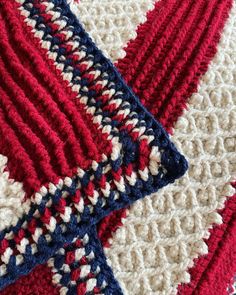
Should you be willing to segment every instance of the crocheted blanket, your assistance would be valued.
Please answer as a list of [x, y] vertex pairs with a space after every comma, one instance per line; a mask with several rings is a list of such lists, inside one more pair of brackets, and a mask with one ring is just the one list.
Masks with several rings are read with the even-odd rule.
[[[102, 1], [28, 0], [0, 1], [0, 81], [0, 117], [1, 123], [0, 158], [1, 162], [0, 251], [0, 294], [174, 294], [225, 294], [231, 290], [227, 286], [236, 270], [234, 243], [236, 196], [224, 200], [235, 192], [231, 182], [235, 173], [236, 136], [235, 79], [235, 9], [231, 1], [144, 1]], [[156, 193], [160, 189], [183, 175], [187, 168], [187, 162], [171, 142], [165, 130], [173, 135], [171, 139], [189, 160], [189, 171], [179, 180]], [[109, 257], [109, 266], [105, 256]]]

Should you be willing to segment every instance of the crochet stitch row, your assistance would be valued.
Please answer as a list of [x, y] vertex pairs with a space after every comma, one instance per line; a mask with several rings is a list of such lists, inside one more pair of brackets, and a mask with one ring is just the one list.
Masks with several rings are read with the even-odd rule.
[[[178, 153], [163, 129], [143, 107], [125, 84], [113, 66], [94, 45], [71, 12], [65, 1], [49, 1], [17, 0], [18, 4], [6, 0], [1, 3], [3, 13], [0, 20], [3, 31], [1, 39], [1, 52], [5, 58], [0, 64], [3, 80], [7, 81], [1, 89], [2, 101], [1, 125], [5, 127], [0, 133], [9, 132], [9, 136], [2, 139], [1, 146], [8, 157], [10, 172], [18, 171], [21, 166], [22, 153], [25, 158], [23, 168], [14, 178], [19, 181], [23, 179], [27, 194], [31, 199], [31, 205], [28, 212], [13, 226], [0, 232], [1, 274], [0, 284], [1, 288], [13, 281], [19, 276], [28, 273], [36, 264], [44, 262], [67, 243], [73, 242], [75, 237], [85, 235], [88, 229], [111, 211], [127, 206], [134, 201], [151, 193], [180, 177], [187, 170], [187, 164], [183, 156]], [[65, 104], [70, 101], [62, 101], [60, 95], [52, 97], [45, 93], [35, 93], [31, 98], [34, 105], [34, 121], [30, 127], [21, 105], [16, 108], [9, 95], [10, 91], [7, 87], [14, 88], [9, 72], [20, 71], [17, 79], [34, 84], [36, 80], [28, 78], [25, 68], [32, 72], [27, 56], [33, 64], [34, 48], [54, 63], [49, 63], [53, 72], [60, 75], [75, 95], [73, 101], [67, 110]], [[46, 149], [48, 143], [53, 138], [52, 133], [45, 133], [46, 129], [37, 129], [43, 122], [37, 113], [45, 116], [50, 111], [50, 122], [47, 117], [47, 127], [57, 132], [55, 139], [63, 133], [68, 139], [68, 146], [75, 157], [66, 159], [66, 153], [62, 150]], [[30, 30], [25, 30], [32, 41], [31, 29], [34, 35], [32, 54], [26, 46], [27, 42], [17, 22], [18, 13], [18, 9]], [[24, 55], [16, 56], [17, 51], [12, 49], [12, 42], [8, 38], [7, 30], [15, 29], [20, 29], [13, 36]], [[102, 153], [102, 145], [97, 151], [95, 138], [98, 133], [103, 141], [105, 135], [108, 148]], [[37, 68], [36, 63], [33, 68], [41, 79], [46, 73], [53, 78], [45, 68]], [[32, 105], [22, 92], [20, 103], [30, 111]], [[66, 121], [55, 105], [58, 98], [59, 109], [63, 105], [68, 117]], [[73, 137], [74, 132], [67, 123], [68, 119], [76, 125], [78, 134]], [[56, 165], [49, 159], [54, 157], [58, 160]], [[98, 131], [96, 135], [90, 133], [94, 130], [94, 124]], [[38, 179], [37, 167], [42, 177]], [[39, 56], [35, 55], [36, 61], [40, 60]], [[20, 93], [19, 83], [16, 90]], [[8, 147], [14, 143], [11, 151]], [[88, 118], [92, 121], [86, 125]], [[76, 114], [80, 120], [76, 122]], [[70, 167], [65, 166], [69, 161]], [[16, 166], [14, 171], [10, 167]], [[13, 120], [9, 120], [10, 114]], [[27, 151], [31, 153], [29, 158]]]
[[60, 286], [60, 294], [76, 295], [109, 294], [119, 295], [123, 293], [114, 278], [111, 269], [106, 263], [106, 259], [102, 250], [102, 246], [98, 241], [95, 226], [90, 231], [83, 236], [75, 238], [74, 242], [58, 250], [54, 256], [48, 260], [48, 265], [52, 270], [53, 275], [52, 280], [55, 285]]
[[[169, 133], [173, 133], [173, 128], [178, 118], [181, 117], [192, 94], [197, 91], [197, 87], [203, 74], [207, 71], [209, 64], [217, 51], [217, 47], [221, 34], [223, 28], [229, 12], [232, 6], [232, 0], [223, 1], [219, 0], [209, 1], [190, 1], [168, 0], [166, 1], [157, 1], [153, 10], [148, 13], [146, 22], [138, 27], [137, 32], [137, 38], [130, 41], [125, 47], [126, 55], [124, 58], [117, 61], [116, 65], [122, 76], [147, 109], [158, 119]], [[125, 211], [120, 210], [119, 214], [109, 215], [106, 219], [102, 221], [98, 228], [98, 232], [103, 244], [108, 246], [108, 240], [111, 236], [112, 228], [116, 229], [121, 223], [121, 218], [125, 217]], [[97, 35], [101, 34], [98, 28], [92, 29], [92, 35]], [[79, 7], [81, 13], [84, 11], [82, 1]], [[87, 22], [87, 28], [89, 32], [89, 22]], [[106, 38], [102, 41], [106, 44]]]

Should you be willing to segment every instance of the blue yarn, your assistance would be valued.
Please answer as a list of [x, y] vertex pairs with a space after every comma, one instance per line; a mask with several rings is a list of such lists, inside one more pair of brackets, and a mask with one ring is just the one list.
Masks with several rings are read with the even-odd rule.
[[[145, 126], [148, 129], [146, 135], [154, 135], [154, 139], [150, 146], [158, 145], [161, 152], [161, 162], [167, 171], [166, 174], [161, 166], [157, 175], [153, 176], [149, 174], [147, 180], [137, 179], [136, 183], [132, 186], [126, 183], [124, 192], [119, 192], [119, 198], [115, 200], [115, 196], [114, 191], [110, 191], [105, 207], [100, 198], [91, 212], [90, 206], [86, 204], [83, 212], [80, 217], [80, 221], [77, 221], [79, 212], [72, 212], [69, 223], [63, 222], [57, 224], [54, 232], [49, 234], [52, 242], [48, 243], [44, 235], [39, 238], [37, 245], [38, 252], [33, 255], [31, 245], [26, 245], [26, 251], [23, 255], [24, 261], [20, 266], [17, 266], [15, 256], [10, 257], [7, 267], [8, 272], [5, 276], [0, 278], [0, 289], [14, 281], [20, 276], [26, 274], [30, 271], [38, 264], [44, 263], [66, 244], [72, 242], [75, 237], [81, 237], [87, 232], [93, 242], [92, 247], [99, 254], [96, 263], [101, 263], [102, 267], [102, 271], [109, 279], [109, 286], [114, 290], [118, 290], [112, 293], [108, 290], [105, 294], [122, 294], [118, 285], [114, 278], [111, 270], [107, 265], [105, 261], [105, 257], [95, 232], [95, 226], [100, 220], [111, 212], [128, 206], [135, 201], [152, 193], [183, 175], [187, 169], [188, 165], [184, 157], [177, 151], [175, 147], [170, 141], [168, 135], [161, 125], [144, 107], [123, 80], [121, 76], [115, 67], [102, 53], [94, 44], [77, 19], [72, 13], [65, 0], [50, 0], [56, 7], [54, 9], [62, 14], [61, 19], [64, 19], [70, 27], [70, 29], [78, 38], [79, 43], [84, 47], [84, 51], [91, 56], [88, 58], [95, 62], [99, 61], [100, 65], [95, 67], [105, 74], [107, 80], [113, 83], [111, 87], [117, 91], [122, 91], [123, 95], [117, 95], [124, 103], [121, 109], [125, 109], [128, 107], [124, 102], [129, 103], [130, 112], [136, 112], [130, 116], [138, 119], [137, 127]], [[118, 171], [123, 164], [135, 163], [138, 158], [139, 144], [138, 140], [134, 141], [127, 131], [112, 131], [112, 135], [117, 136], [122, 144], [122, 149], [123, 155], [114, 161], [109, 158], [106, 162], [98, 164], [98, 168], [95, 172], [92, 168], [86, 171], [82, 178], [75, 176], [70, 187], [64, 185], [61, 189], [57, 189], [55, 194], [47, 193], [39, 205], [33, 204], [28, 213], [19, 220], [15, 226], [11, 226], [0, 233], [1, 240], [10, 232], [16, 233], [21, 229], [24, 222], [32, 220], [34, 214], [37, 210], [41, 215], [45, 211], [47, 202], [51, 200], [53, 205], [57, 205], [65, 191], [70, 195], [65, 200], [68, 202], [75, 194], [79, 182], [82, 187], [86, 187], [93, 174], [95, 181], [101, 180], [103, 167], [109, 164], [114, 171]], [[39, 10], [31, 5], [34, 0], [27, 0], [23, 5], [25, 9], [30, 12], [30, 18], [36, 21], [36, 28], [44, 32], [42, 39], [51, 42], [50, 49], [58, 54], [58, 62], [64, 63], [66, 72], [72, 65], [72, 59], [63, 59], [64, 50], [61, 46], [62, 42], [59, 38], [48, 36], [52, 30], [44, 21], [43, 17], [39, 15]], [[94, 91], [81, 89], [79, 93], [88, 97], [88, 106], [102, 107], [102, 101], [94, 101]], [[110, 119], [114, 113], [107, 111], [96, 110], [95, 115], [102, 114], [104, 125], [120, 127], [121, 123], [117, 121], [112, 122], [104, 119], [104, 115]], [[72, 81], [82, 86], [87, 86], [89, 82], [88, 79], [75, 80], [81, 72], [77, 69], [73, 69]], [[43, 226], [42, 221], [38, 220], [37, 226]], [[63, 283], [68, 284], [68, 278], [65, 276]], [[9, 241], [11, 247], [14, 247], [14, 241]], [[108, 181], [114, 176], [108, 174]], [[56, 213], [55, 207], [52, 207], [52, 213]], [[62, 231], [62, 225], [66, 227], [66, 231]], [[83, 190], [81, 195], [85, 198]], [[102, 282], [102, 274], [99, 278]], [[94, 234], [94, 241], [91, 235]], [[26, 230], [26, 235], [30, 235]], [[72, 287], [70, 292], [74, 292]]]
[[[115, 278], [111, 269], [107, 264], [105, 255], [104, 254], [102, 246], [97, 235], [96, 228], [95, 226], [92, 226], [87, 233], [89, 240], [88, 244], [85, 245], [85, 256], [87, 256], [92, 252], [94, 253], [95, 257], [91, 260], [89, 264], [91, 268], [91, 272], [94, 273], [99, 266], [100, 272], [96, 277], [97, 283], [97, 287], [101, 288], [104, 282], [108, 284], [103, 290], [102, 288], [102, 293], [109, 294], [115, 294], [119, 295], [123, 294], [119, 285]], [[71, 277], [71, 273], [67, 273], [61, 269], [62, 266], [65, 262], [65, 255], [58, 253], [54, 257], [54, 268], [57, 269], [57, 273], [62, 276], [60, 280], [60, 285], [64, 286], [64, 287], [68, 288], [67, 294], [77, 294], [76, 290], [76, 286], [70, 284]], [[72, 251], [77, 249], [74, 244], [65, 247], [65, 251]], [[71, 263], [70, 268], [72, 270], [78, 268], [79, 266], [78, 262], [73, 262], [75, 263]], [[86, 279], [79, 278], [77, 282], [79, 283], [86, 282]], [[86, 295], [89, 294], [93, 295], [94, 294], [86, 291]], [[82, 239], [83, 235], [76, 238]]]

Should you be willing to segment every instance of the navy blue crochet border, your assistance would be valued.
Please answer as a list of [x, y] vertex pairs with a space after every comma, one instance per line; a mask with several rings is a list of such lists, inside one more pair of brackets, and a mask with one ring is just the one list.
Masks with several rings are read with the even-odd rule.
[[[84, 246], [85, 252], [84, 256], [88, 256], [92, 251], [95, 256], [89, 264], [93, 273], [99, 266], [100, 272], [96, 277], [97, 283], [97, 287], [102, 288], [101, 294], [108, 295], [112, 294], [115, 295], [122, 295], [123, 293], [118, 283], [113, 274], [112, 269], [108, 266], [104, 252], [101, 243], [98, 238], [95, 225], [87, 232], [88, 238], [88, 243]], [[68, 288], [67, 295], [72, 295], [77, 294], [77, 284], [70, 284], [71, 277], [71, 273], [66, 273], [60, 269], [65, 262], [65, 254], [58, 253], [54, 255], [54, 267], [57, 271], [57, 272], [61, 277], [59, 284]], [[77, 248], [74, 242], [72, 244], [65, 246], [65, 250], [74, 252]], [[79, 268], [78, 261], [70, 264], [71, 272], [73, 268], [74, 269]], [[79, 283], [86, 282], [86, 278], [84, 279], [80, 279], [76, 282]], [[107, 282], [107, 286], [103, 289], [102, 286], [103, 282]], [[93, 295], [94, 293], [92, 291], [88, 292], [87, 290], [86, 295]], [[77, 239], [83, 240], [83, 236], [79, 236]]]

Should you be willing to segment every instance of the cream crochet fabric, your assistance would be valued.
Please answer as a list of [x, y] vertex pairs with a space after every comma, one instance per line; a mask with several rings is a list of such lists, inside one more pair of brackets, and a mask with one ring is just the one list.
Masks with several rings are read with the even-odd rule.
[[234, 192], [233, 188], [228, 184], [232, 176], [236, 174], [236, 58], [235, 46], [236, 42], [236, 4], [233, 9], [227, 22], [218, 48], [218, 52], [200, 84], [198, 93], [192, 95], [186, 112], [178, 121], [175, 127], [175, 132], [172, 139], [187, 158], [190, 165], [188, 173], [179, 181], [163, 190], [157, 194], [138, 202], [130, 209], [128, 218], [124, 222], [124, 226], [117, 231], [113, 238], [112, 247], [106, 251], [115, 274], [126, 294], [134, 295], [169, 294], [175, 294], [179, 283], [188, 282], [190, 278], [187, 269], [193, 265], [193, 259], [207, 252], [207, 247], [202, 238], [208, 238], [208, 231], [212, 224], [221, 222], [221, 216], [215, 212], [223, 206], [225, 196], [231, 196]]
[[0, 230], [2, 230], [8, 226], [13, 224], [14, 226], [18, 220], [29, 207], [29, 201], [23, 202], [25, 194], [23, 190], [23, 186], [22, 183], [14, 181], [14, 180], [9, 178], [9, 173], [6, 169], [7, 165], [7, 157], [0, 154]]
[[[113, 238], [112, 248], [105, 250], [113, 269], [125, 293], [131, 295], [172, 294], [176, 293], [177, 285], [182, 282], [188, 282], [190, 278], [187, 269], [193, 265], [193, 259], [208, 251], [207, 247], [203, 240], [209, 236], [208, 230], [215, 223], [221, 223], [221, 217], [216, 211], [223, 207], [224, 197], [232, 195], [234, 191], [229, 182], [236, 171], [235, 155], [236, 139], [236, 56], [235, 48], [236, 34], [236, 7], [234, 6], [223, 33], [217, 54], [200, 84], [198, 93], [194, 94], [189, 101], [188, 111], [180, 118], [175, 127], [175, 132], [172, 139], [189, 160], [190, 167], [188, 173], [179, 181], [163, 190], [157, 194], [138, 202], [130, 209], [128, 218], [124, 221], [125, 225], [117, 231]], [[94, 24], [95, 20], [101, 16], [101, 10], [98, 1], [80, 1], [79, 8], [83, 22], [101, 49], [115, 61], [120, 55], [114, 56], [115, 51], [121, 52], [118, 46], [125, 47], [126, 38], [122, 38], [123, 46], [119, 43], [111, 44], [110, 29], [104, 30], [102, 25]], [[122, 37], [124, 28], [122, 21], [117, 26], [116, 17], [110, 14], [109, 19], [113, 32]], [[93, 20], [89, 18], [91, 2], [92, 2]], [[115, 5], [115, 1], [108, 1], [111, 6]], [[131, 6], [138, 1], [128, 1]]]
[[125, 56], [124, 46], [130, 39], [134, 39], [136, 36], [136, 28], [138, 24], [145, 22], [146, 18], [146, 12], [154, 7], [155, 0], [116, 0], [80, 0], [78, 7], [79, 18], [82, 23], [90, 34], [98, 47], [103, 51], [105, 55], [114, 61]]

